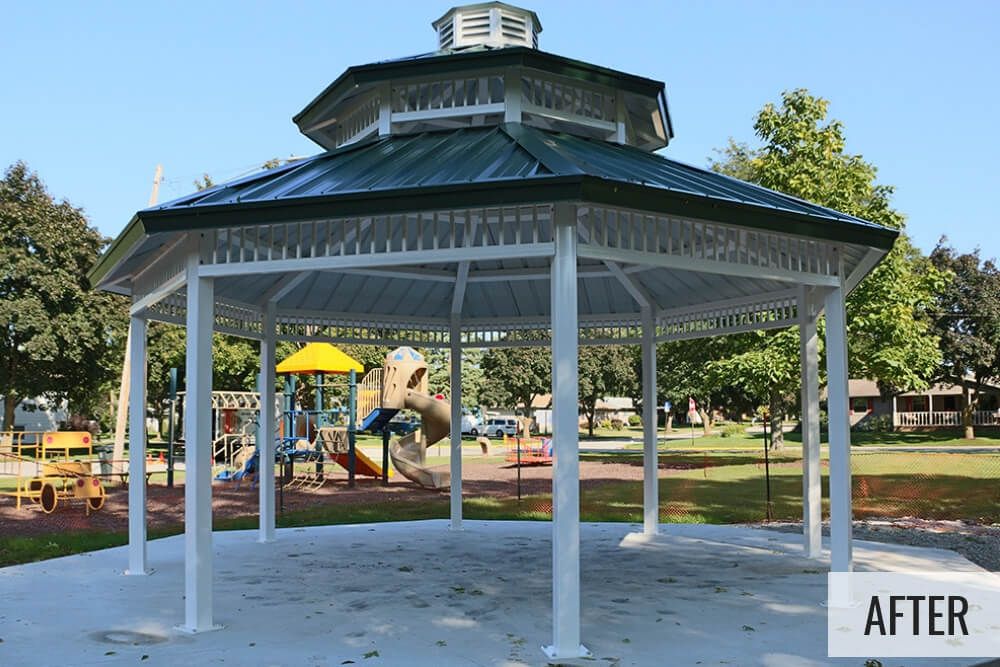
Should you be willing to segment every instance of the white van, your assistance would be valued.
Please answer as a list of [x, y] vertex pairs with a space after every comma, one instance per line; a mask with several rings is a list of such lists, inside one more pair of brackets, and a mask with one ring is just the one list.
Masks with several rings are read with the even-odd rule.
[[478, 436], [483, 430], [483, 426], [481, 421], [477, 416], [470, 414], [463, 414], [461, 421], [461, 432], [463, 435], [468, 434], [474, 437]]
[[488, 419], [485, 425], [485, 433], [489, 436], [494, 436], [501, 439], [505, 434], [508, 436], [515, 436], [518, 432], [519, 424], [517, 418], [507, 417], [497, 417]]

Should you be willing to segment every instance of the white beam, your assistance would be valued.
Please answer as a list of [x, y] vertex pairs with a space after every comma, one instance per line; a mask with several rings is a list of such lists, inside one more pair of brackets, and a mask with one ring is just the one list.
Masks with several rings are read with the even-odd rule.
[[213, 623], [212, 571], [213, 565], [212, 540], [212, 471], [211, 410], [212, 372], [212, 334], [214, 315], [214, 286], [212, 280], [199, 275], [200, 261], [199, 252], [190, 254], [187, 270], [187, 296], [186, 409], [184, 414], [186, 447], [185, 459], [185, 621], [181, 629], [192, 634], [216, 629]]
[[400, 112], [392, 112], [391, 117], [391, 123], [399, 123], [435, 120], [482, 115], [500, 114], [505, 112], [505, 106], [503, 102], [456, 107]]
[[820, 558], [822, 543], [822, 512], [819, 399], [817, 312], [815, 297], [808, 288], [802, 287], [798, 300], [800, 335], [801, 386], [801, 421], [803, 462], [803, 534], [805, 555], [810, 558]]
[[656, 322], [651, 309], [646, 307], [643, 314], [641, 354], [642, 360], [642, 409], [643, 431], [644, 493], [644, 534], [649, 535], [657, 535], [659, 526], [658, 458], [656, 409], [657, 405], [656, 358], [655, 331]]
[[385, 253], [371, 253], [274, 260], [235, 262], [202, 266], [200, 275], [207, 278], [280, 273], [384, 267], [420, 264], [449, 263], [463, 261], [484, 261], [531, 257], [551, 257], [554, 252], [554, 245], [551, 241], [531, 244], [484, 246], [467, 248], [463, 247], [432, 250], [400, 251]]
[[446, 283], [455, 283], [455, 272], [429, 269], [406, 269], [398, 268], [396, 269], [349, 269], [337, 272], [345, 274], [397, 279], [401, 278], [420, 281]]
[[310, 274], [306, 272], [300, 272], [296, 273], [292, 273], [283, 277], [263, 294], [258, 301], [258, 305], [263, 306], [269, 303], [279, 301], [303, 282]]
[[[538, 268], [521, 268], [519, 269], [494, 269], [471, 271], [469, 275], [469, 282], [477, 283], [482, 282], [538, 281], [550, 279], [550, 270]], [[612, 277], [612, 272], [603, 267], [578, 267], [578, 278], [583, 279]], [[634, 273], [635, 271], [625, 270], [626, 273]]]
[[142, 314], [148, 309], [168, 297], [172, 295], [184, 286], [186, 278], [186, 272], [183, 271], [170, 278], [151, 292], [144, 295], [133, 303], [130, 308], [130, 315], [134, 317]]
[[461, 530], [462, 526], [462, 447], [461, 432], [462, 410], [461, 373], [462, 362], [461, 331], [460, 318], [453, 314], [450, 331], [450, 397], [451, 419], [450, 446], [450, 524], [451, 530]]
[[522, 120], [522, 72], [520, 68], [506, 68], [504, 72], [504, 122], [509, 123], [520, 123]]
[[633, 264], [642, 264], [679, 270], [769, 280], [782, 281], [792, 283], [832, 287], [839, 284], [839, 277], [820, 274], [782, 269], [724, 262], [720, 260], [704, 259], [657, 253], [603, 247], [589, 244], [579, 246], [579, 257]]
[[456, 275], [451, 308], [451, 315], [453, 319], [461, 315], [463, 306], [470, 265], [469, 261], [464, 261], [459, 263]]
[[611, 274], [616, 278], [642, 309], [651, 308], [656, 308], [656, 301], [643, 286], [630, 276], [626, 274], [618, 263], [610, 261], [604, 261]]
[[835, 572], [848, 572], [852, 570], [852, 509], [850, 455], [851, 440], [850, 434], [848, 383], [848, 355], [846, 335], [845, 291], [842, 287], [829, 291], [825, 297], [827, 374], [828, 380], [829, 449], [831, 560], [831, 570]]
[[260, 349], [260, 369], [258, 383], [260, 395], [259, 429], [257, 440], [259, 483], [259, 532], [258, 541], [267, 543], [275, 540], [275, 395], [276, 337], [276, 307], [273, 301], [264, 306], [263, 329], [263, 336]]
[[133, 316], [130, 321], [129, 337], [130, 373], [129, 416], [129, 476], [128, 499], [129, 553], [127, 575], [148, 575], [147, 553], [146, 462], [146, 362], [147, 323], [143, 318]]
[[850, 293], [874, 268], [885, 256], [888, 252], [871, 248], [870, 247], [862, 259], [846, 279], [845, 288], [847, 293]]
[[379, 136], [386, 136], [391, 134], [392, 117], [391, 100], [391, 83], [387, 82], [378, 85], [379, 103], [379, 113], [377, 126]]
[[552, 582], [553, 586], [553, 644], [543, 649], [550, 660], [571, 659], [589, 655], [580, 640], [579, 467], [578, 432], [578, 312], [576, 211], [574, 207], [557, 205], [555, 212], [555, 256], [553, 260], [551, 280], [553, 433], [554, 449], [552, 492], [553, 496]]

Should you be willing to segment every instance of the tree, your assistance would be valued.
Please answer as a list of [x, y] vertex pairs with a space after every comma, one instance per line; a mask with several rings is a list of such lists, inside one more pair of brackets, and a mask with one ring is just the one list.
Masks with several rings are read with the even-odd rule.
[[710, 373], [710, 366], [715, 360], [729, 356], [733, 342], [733, 337], [716, 337], [710, 338], [669, 342], [657, 345], [657, 384], [662, 396], [673, 404], [673, 411], [666, 417], [668, 429], [675, 414], [685, 414], [690, 399], [694, 399], [698, 413], [702, 420], [703, 431], [706, 435], [710, 434], [714, 425], [713, 409], [730, 404], [732, 391], [716, 374]]
[[943, 236], [931, 254], [931, 261], [939, 270], [948, 272], [951, 277], [938, 294], [935, 328], [939, 335], [943, 360], [939, 379], [962, 387], [962, 417], [965, 439], [975, 438], [973, 419], [974, 413], [978, 408], [984, 385], [1000, 380], [1000, 272], [992, 260], [981, 261], [978, 250], [971, 253], [958, 254]]
[[39, 177], [20, 161], [7, 169], [0, 183], [0, 321], [4, 324], [0, 337], [0, 392], [4, 397], [3, 429], [12, 429], [15, 407], [24, 398], [43, 396], [55, 400], [68, 400], [70, 411], [92, 411], [102, 399], [101, 386], [113, 377], [112, 357], [124, 340], [126, 324], [126, 304], [121, 297], [89, 290], [86, 275], [106, 241], [87, 221], [81, 210], [64, 200], [56, 203]]
[[[549, 392], [551, 387], [551, 355], [548, 347], [502, 347], [488, 349], [483, 356], [481, 365], [484, 377], [484, 384], [480, 395], [482, 403], [493, 406], [503, 406], [515, 408], [523, 404], [525, 411], [530, 410], [531, 403], [536, 396]], [[517, 334], [512, 332], [508, 339], [517, 339]]]
[[478, 406], [482, 404], [482, 395], [486, 380], [482, 366], [485, 350], [471, 348], [463, 350], [462, 369], [462, 394], [463, 404], [467, 406]]
[[[158, 416], [163, 417], [166, 401], [169, 397], [169, 369], [179, 368], [180, 385], [178, 389], [183, 390], [186, 376], [186, 332], [182, 327], [156, 322], [150, 322], [147, 335], [147, 400]], [[213, 365], [212, 387], [214, 391], [256, 391], [259, 366], [259, 344], [250, 340], [214, 332], [212, 345]]]
[[798, 332], [797, 328], [772, 331], [757, 331], [734, 337], [734, 352], [723, 358], [709, 363], [708, 368], [711, 381], [719, 386], [729, 385], [736, 388], [759, 405], [766, 405], [772, 431], [771, 448], [776, 451], [782, 449], [784, 442], [782, 426], [783, 418], [790, 406], [794, 405], [795, 395], [788, 389], [796, 387], [799, 381], [799, 347]]
[[636, 381], [633, 368], [633, 355], [628, 347], [616, 345], [584, 346], [579, 348], [578, 364], [579, 386], [579, 402], [588, 422], [588, 435], [593, 436], [597, 401], [605, 397], [625, 395], [630, 393]]
[[[780, 105], [766, 104], [755, 119], [754, 130], [762, 144], [758, 149], [731, 140], [718, 159], [711, 161], [712, 169], [895, 229], [903, 228], [903, 216], [891, 207], [892, 186], [877, 183], [877, 169], [860, 155], [846, 153], [843, 125], [837, 120], [827, 121], [828, 102], [801, 89], [783, 93]], [[885, 393], [923, 389], [935, 372], [940, 359], [929, 313], [942, 277], [902, 234], [892, 251], [852, 294], [847, 302], [851, 374], [876, 380]], [[715, 369], [762, 403], [770, 403], [772, 416], [793, 406], [799, 383], [797, 345], [789, 344], [798, 336], [794, 334], [745, 336], [736, 347], [738, 357], [717, 360]]]

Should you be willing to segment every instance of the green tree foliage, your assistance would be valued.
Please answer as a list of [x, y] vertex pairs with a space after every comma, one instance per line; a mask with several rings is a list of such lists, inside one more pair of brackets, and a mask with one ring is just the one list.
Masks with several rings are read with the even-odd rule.
[[720, 378], [719, 374], [710, 372], [711, 364], [717, 360], [729, 356], [733, 348], [734, 337], [717, 337], [664, 343], [657, 346], [657, 384], [661, 397], [673, 403], [672, 414], [667, 416], [668, 428], [673, 417], [686, 414], [690, 399], [694, 398], [705, 434], [710, 433], [713, 426], [713, 409], [729, 407], [733, 403], [735, 391], [728, 380]]
[[[756, 148], [732, 141], [710, 165], [716, 171], [796, 196], [891, 228], [902, 229], [904, 217], [891, 207], [892, 186], [876, 183], [877, 169], [860, 155], [847, 153], [842, 123], [827, 119], [828, 102], [801, 89], [783, 93], [781, 104], [766, 104], [755, 120], [754, 130], [762, 145]], [[876, 380], [885, 392], [925, 388], [941, 360], [929, 315], [936, 289], [942, 284], [942, 276], [903, 235], [883, 262], [855, 290], [847, 302], [851, 374]], [[740, 336], [730, 357], [715, 359], [712, 374], [719, 383], [725, 377], [759, 404], [768, 404], [783, 415], [787, 406], [793, 405], [799, 384], [796, 333]]]
[[579, 402], [588, 422], [588, 433], [593, 437], [597, 402], [601, 399], [610, 396], [626, 396], [634, 393], [633, 389], [637, 382], [633, 364], [634, 355], [629, 347], [616, 345], [584, 346], [579, 348], [578, 366], [579, 380]]
[[757, 331], [733, 338], [734, 345], [729, 355], [710, 362], [707, 367], [711, 382], [720, 387], [735, 388], [745, 396], [752, 397], [759, 403], [765, 404], [770, 417], [772, 432], [772, 448], [777, 450], [783, 446], [782, 419], [790, 406], [794, 404], [794, 389], [798, 386], [800, 369], [798, 328], [770, 331]]
[[463, 405], [470, 407], [482, 405], [482, 394], [486, 379], [483, 370], [483, 359], [485, 351], [481, 349], [470, 349], [463, 350], [462, 380], [462, 395]]
[[[179, 390], [184, 390], [186, 374], [186, 332], [183, 328], [163, 323], [151, 322], [148, 327], [147, 350], [147, 400], [150, 406], [162, 416], [169, 391], [169, 369], [175, 367], [179, 369]], [[259, 365], [259, 344], [254, 341], [218, 333], [213, 333], [213, 369], [212, 388], [216, 391], [256, 391]]]
[[935, 267], [949, 274], [950, 278], [938, 294], [935, 328], [940, 337], [940, 346], [943, 358], [940, 379], [963, 387], [962, 413], [965, 438], [974, 439], [973, 414], [978, 408], [985, 383], [996, 383], [1000, 378], [1000, 271], [992, 260], [982, 261], [978, 252], [959, 254], [942, 238], [931, 254], [931, 260]]
[[124, 340], [126, 323], [124, 299], [109, 294], [90, 291], [85, 277], [106, 241], [87, 221], [81, 210], [64, 201], [56, 202], [36, 174], [20, 161], [7, 169], [0, 183], [0, 320], [4, 325], [0, 340], [0, 392], [4, 397], [3, 429], [11, 429], [15, 405], [22, 399], [37, 396], [68, 400], [70, 411], [92, 413], [107, 395], [100, 390], [114, 375], [112, 360]]
[[549, 392], [551, 388], [551, 354], [548, 347], [503, 347], [488, 349], [483, 356], [481, 366], [484, 378], [480, 399], [483, 404], [495, 407], [515, 408], [522, 405], [528, 410], [534, 397]]

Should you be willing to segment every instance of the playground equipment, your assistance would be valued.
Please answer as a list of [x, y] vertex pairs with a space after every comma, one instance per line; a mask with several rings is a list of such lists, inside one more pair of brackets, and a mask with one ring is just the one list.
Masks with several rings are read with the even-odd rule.
[[358, 391], [358, 414], [366, 415], [361, 421], [361, 430], [380, 432], [401, 409], [415, 410], [421, 417], [421, 428], [391, 442], [388, 450], [394, 467], [407, 478], [423, 486], [437, 489], [449, 486], [450, 476], [448, 470], [431, 468], [425, 465], [427, 448], [450, 434], [450, 406], [448, 402], [428, 394], [427, 364], [422, 355], [409, 347], [400, 347], [387, 354], [384, 368], [371, 370], [364, 378]]
[[505, 448], [505, 461], [519, 465], [539, 465], [552, 464], [553, 458], [552, 438], [530, 437], [511, 437], [504, 434], [503, 441]]
[[[83, 502], [87, 515], [103, 508], [106, 493], [100, 477], [92, 473], [93, 461], [48, 460], [49, 455], [57, 453], [68, 459], [71, 451], [83, 450], [89, 458], [93, 453], [93, 437], [88, 431], [42, 432], [30, 441], [25, 440], [25, 434], [0, 434], [0, 461], [3, 465], [3, 472], [17, 476], [15, 491], [5, 493], [15, 498], [18, 510], [25, 499], [39, 505], [46, 514], [52, 513], [60, 502]], [[34, 453], [35, 457], [27, 455], [28, 448]]]
[[[314, 489], [319, 488], [325, 481], [324, 462], [336, 463], [347, 470], [352, 484], [356, 474], [374, 477], [391, 476], [392, 472], [378, 464], [356, 448], [355, 436], [358, 420], [357, 398], [358, 394], [357, 373], [363, 371], [363, 365], [329, 343], [311, 343], [280, 363], [276, 369], [277, 373], [285, 376], [285, 404], [281, 426], [282, 432], [279, 453], [284, 462], [292, 464], [293, 473], [288, 485]], [[314, 384], [313, 409], [296, 408], [296, 382], [299, 375], [312, 375]], [[295, 462], [315, 463], [314, 468], [307, 470], [294, 467]], [[338, 391], [347, 398], [347, 406], [329, 390]], [[330, 376], [340, 376], [340, 381], [330, 382]]]

